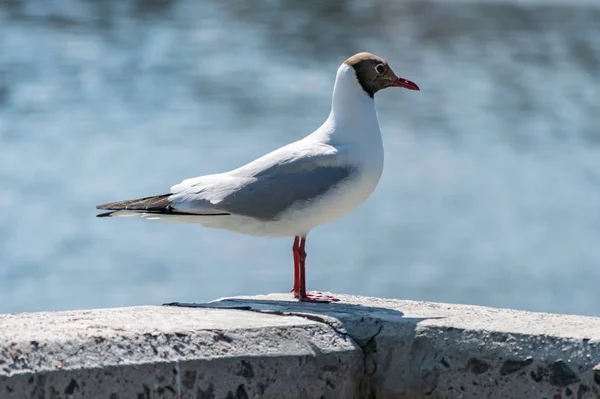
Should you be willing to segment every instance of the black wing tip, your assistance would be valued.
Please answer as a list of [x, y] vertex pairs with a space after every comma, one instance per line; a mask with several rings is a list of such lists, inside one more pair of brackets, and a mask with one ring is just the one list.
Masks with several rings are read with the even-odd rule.
[[[224, 213], [204, 214], [190, 213], [182, 212], [166, 211], [168, 212], [146, 211], [148, 212], [139, 211], [140, 215], [145, 213], [146, 214], [169, 215], [192, 216], [230, 216], [230, 213]], [[108, 212], [97, 214], [96, 217], [101, 218], [110, 217], [119, 210], [113, 210]]]
[[[114, 212], [115, 211], [110, 211], [112, 212], [107, 212], [96, 215], [96, 217], [102, 218], [107, 217], [111, 217]], [[99, 207], [98, 209], [100, 209]]]

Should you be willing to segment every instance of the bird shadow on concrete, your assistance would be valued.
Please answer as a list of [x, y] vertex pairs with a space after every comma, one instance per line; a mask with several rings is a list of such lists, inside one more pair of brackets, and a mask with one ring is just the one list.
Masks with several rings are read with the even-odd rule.
[[304, 318], [313, 321], [327, 324], [338, 332], [344, 334], [348, 334], [362, 346], [379, 334], [385, 326], [394, 328], [396, 334], [405, 329], [407, 333], [412, 334], [419, 322], [429, 319], [438, 319], [443, 317], [406, 317], [402, 311], [386, 307], [369, 306], [342, 302], [322, 303], [299, 302], [294, 300], [254, 299], [249, 298], [228, 298], [205, 303], [182, 303], [176, 302], [163, 304], [163, 306], [170, 306], [190, 308], [221, 309], [240, 310], [280, 316], [292, 316]]

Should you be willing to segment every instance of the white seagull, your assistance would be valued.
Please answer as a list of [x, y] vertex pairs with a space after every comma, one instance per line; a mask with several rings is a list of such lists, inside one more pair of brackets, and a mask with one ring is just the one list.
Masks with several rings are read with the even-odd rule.
[[318, 302], [329, 302], [337, 300], [330, 296], [306, 292], [305, 265], [305, 247], [307, 235], [314, 227], [335, 221], [351, 212], [368, 198], [378, 184], [382, 173], [384, 157], [381, 133], [374, 101], [375, 93], [388, 87], [399, 87], [418, 91], [419, 87], [411, 81], [397, 77], [385, 60], [371, 53], [361, 52], [347, 59], [337, 70], [330, 114], [324, 123], [310, 135], [267, 154], [237, 169], [222, 173], [187, 179], [171, 187], [170, 193], [138, 199], [121, 201], [98, 205], [97, 209], [111, 210], [96, 216], [107, 217], [138, 215], [144, 219], [174, 222], [190, 222], [250, 235], [276, 237], [293, 236], [294, 282], [293, 289], [294, 297], [301, 301]]

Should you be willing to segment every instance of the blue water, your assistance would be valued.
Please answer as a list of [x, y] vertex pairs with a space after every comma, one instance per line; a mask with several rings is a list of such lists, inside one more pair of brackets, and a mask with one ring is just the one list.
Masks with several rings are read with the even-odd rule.
[[159, 224], [131, 218], [107, 220], [95, 218], [97, 203], [162, 193], [184, 178], [228, 170], [313, 131], [327, 117], [334, 74], [340, 62], [357, 51], [370, 51], [387, 58], [397, 73], [416, 82], [423, 91], [388, 90], [378, 94], [377, 103], [385, 144], [386, 162], [383, 177], [374, 195], [353, 214], [335, 223], [315, 229], [308, 238], [308, 289], [397, 298], [475, 304], [600, 316], [600, 8], [582, 3], [496, 2], [483, 5], [418, 2], [339, 2], [260, 0], [254, 2], [174, 0], [132, 1], [8, 1], [0, 4], [0, 284], [0, 312], [109, 307], [181, 301], [204, 301], [232, 295], [289, 291], [292, 283], [291, 239], [262, 239], [190, 225]]

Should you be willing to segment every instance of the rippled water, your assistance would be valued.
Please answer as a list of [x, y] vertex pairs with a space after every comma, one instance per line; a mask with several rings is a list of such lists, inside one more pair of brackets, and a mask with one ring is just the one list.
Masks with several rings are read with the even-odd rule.
[[371, 51], [387, 58], [396, 72], [422, 86], [421, 93], [388, 89], [376, 98], [387, 153], [384, 174], [376, 193], [356, 212], [343, 220], [314, 230], [308, 239], [308, 288], [385, 297], [478, 304], [544, 311], [600, 315], [600, 83], [600, 8], [585, 3], [530, 1], [527, 5], [493, 1], [485, 4], [375, 1], [371, 3], [265, 0], [251, 2], [178, 0], [32, 1], [5, 0], [0, 7], [0, 204], [4, 211], [0, 223], [0, 312], [120, 306], [178, 301], [203, 301], [230, 295], [287, 291], [292, 283], [291, 239], [259, 239], [196, 226], [152, 223], [134, 219], [96, 220], [96, 203], [160, 193], [183, 178], [230, 169], [313, 131], [327, 116], [335, 70], [344, 59], [357, 51]]

